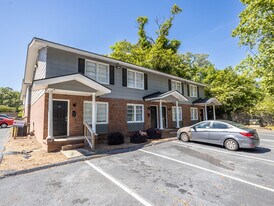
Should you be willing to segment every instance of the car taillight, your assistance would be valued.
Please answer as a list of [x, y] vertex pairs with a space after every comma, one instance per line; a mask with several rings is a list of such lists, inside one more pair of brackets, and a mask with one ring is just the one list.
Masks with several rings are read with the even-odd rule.
[[240, 132], [241, 135], [251, 138], [254, 138], [253, 134], [244, 132]]

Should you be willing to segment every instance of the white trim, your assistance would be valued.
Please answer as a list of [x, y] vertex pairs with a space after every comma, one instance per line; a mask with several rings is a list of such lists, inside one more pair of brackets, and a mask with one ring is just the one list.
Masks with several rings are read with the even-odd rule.
[[[195, 121], [199, 119], [198, 114], [198, 108], [194, 107], [190, 107], [190, 113], [191, 121]], [[192, 119], [191, 110], [195, 110], [196, 112], [195, 111], [197, 118], [198, 119]]]
[[70, 132], [69, 126], [70, 124], [69, 125], [70, 119], [70, 100], [68, 99], [54, 99], [51, 101], [67, 101], [68, 102], [67, 109], [67, 135], [65, 136], [69, 136]]
[[[96, 101], [96, 122], [97, 126], [99, 124], [108, 124], [109, 122], [109, 102], [104, 102]], [[97, 106], [98, 102], [100, 104], [105, 104], [107, 105], [106, 118], [107, 116], [106, 121], [107, 122], [97, 122]], [[83, 103], [83, 122], [84, 120], [84, 107], [85, 103], [89, 103], [92, 104], [92, 101], [85, 100]]]
[[[198, 97], [198, 90], [196, 85], [189, 84], [189, 89], [190, 97]], [[191, 90], [192, 92], [194, 87], [196, 90], [196, 96], [193, 95], [193, 91], [192, 93]]]
[[74, 80], [79, 82], [97, 91], [96, 94], [98, 96], [109, 93], [111, 93], [111, 90], [95, 81], [83, 75], [79, 74], [71, 74], [73, 75], [69, 75], [58, 77], [53, 77], [53, 78], [37, 80], [33, 82], [33, 86], [32, 89], [35, 90], [39, 90], [47, 88], [49, 84], [55, 84]]
[[144, 99], [147, 101], [160, 100], [162, 100], [167, 97], [171, 95], [178, 99], [178, 101], [187, 101], [189, 100], [176, 90], [171, 91], [173, 92], [166, 92], [168, 93], [160, 97], [156, 97]]
[[[144, 74], [145, 73], [141, 72], [135, 70], [127, 69], [127, 87], [130, 88], [135, 89], [144, 90], [145, 79], [144, 78]], [[135, 86], [133, 88], [132, 86], [128, 86], [128, 73], [129, 71], [135, 73], [134, 77], [135, 76], [134, 82]], [[137, 73], [142, 74], [143, 78], [143, 87], [142, 88], [136, 87], [136, 81], [137, 83], [136, 79], [136, 75]]]
[[[180, 106], [178, 106], [178, 110], [180, 110], [181, 108], [181, 120], [180, 119], [179, 117], [179, 121], [181, 121], [183, 120], [183, 119], [182, 115], [183, 117], [182, 113], [182, 107]], [[176, 119], [174, 120], [173, 117], [173, 109], [174, 107], [176, 111], [176, 106], [172, 106], [172, 111], [171, 109], [172, 113], [172, 121], [173, 121], [177, 122], [176, 121]], [[180, 114], [180, 112], [178, 113]], [[180, 117], [180, 115], [178, 116]]]
[[[156, 118], [157, 128], [159, 128], [159, 113], [158, 115], [159, 110], [158, 105], [151, 105], [149, 106], [151, 109], [152, 106], [156, 107], [156, 115], [157, 117]], [[150, 109], [150, 111], [151, 111], [151, 110]]]
[[[168, 128], [168, 115], [167, 106], [163, 105], [161, 106], [166, 108], [166, 127], [162, 127], [164, 128]], [[164, 126], [164, 125], [163, 124], [163, 126]]]
[[84, 92], [76, 91], [68, 90], [54, 89], [54, 94], [60, 94], [69, 95], [84, 96], [90, 96], [93, 94], [90, 92]]
[[[96, 66], [96, 77], [95, 81], [96, 81], [103, 84], [109, 85], [110, 73], [109, 68], [109, 64], [107, 64], [96, 61], [88, 59], [85, 59], [85, 75], [88, 76], [86, 73], [87, 66], [86, 68], [87, 61], [88, 62], [90, 62], [95, 64]], [[98, 80], [98, 77], [99, 65], [102, 65], [107, 66], [108, 71], [108, 75], [107, 82], [102, 82]], [[91, 78], [90, 76], [89, 78]]]
[[[128, 121], [127, 119], [127, 123], [144, 123], [144, 104], [137, 104], [129, 103], [128, 102], [127, 107], [129, 106], [133, 106], [134, 108], [134, 121]], [[141, 106], [142, 108], [142, 121], [136, 121], [136, 106]]]

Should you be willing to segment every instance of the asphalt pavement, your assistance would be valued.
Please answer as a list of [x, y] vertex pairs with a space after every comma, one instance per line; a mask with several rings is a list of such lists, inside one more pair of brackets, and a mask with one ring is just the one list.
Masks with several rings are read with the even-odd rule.
[[190, 142], [186, 143], [177, 140], [109, 156], [71, 164], [39, 171], [27, 174], [4, 178], [0, 182], [0, 205], [148, 205], [257, 205], [273, 205], [274, 199], [274, 132], [263, 133], [259, 132], [262, 142], [261, 146], [255, 149], [232, 152], [218, 146]]

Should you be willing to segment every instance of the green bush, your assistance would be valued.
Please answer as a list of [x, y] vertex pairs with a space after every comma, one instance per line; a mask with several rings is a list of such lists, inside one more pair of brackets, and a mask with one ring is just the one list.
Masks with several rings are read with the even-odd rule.
[[0, 105], [0, 112], [14, 112], [17, 110], [15, 108], [9, 107], [4, 105]]

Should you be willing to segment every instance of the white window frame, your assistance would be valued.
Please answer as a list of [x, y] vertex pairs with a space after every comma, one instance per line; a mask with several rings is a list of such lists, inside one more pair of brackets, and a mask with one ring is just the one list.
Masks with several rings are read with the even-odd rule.
[[[190, 97], [198, 97], [198, 90], [196, 85], [191, 85], [190, 83], [189, 87], [190, 93]], [[194, 88], [196, 90], [196, 94], [194, 94], [193, 90], [194, 92]]]
[[[109, 69], [109, 65], [104, 63], [94, 61], [87, 59], [85, 59], [85, 75], [88, 76], [86, 75], [87, 71], [86, 73], [87, 67], [87, 62], [90, 62], [95, 64], [96, 66], [96, 77], [95, 81], [96, 81], [103, 84], [108, 84], [109, 86], [110, 73]], [[99, 65], [102, 65], [107, 66], [108, 73], [107, 82], [103, 82], [99, 81], [98, 80]]]
[[[127, 87], [130, 88], [144, 90], [145, 79], [144, 78], [144, 73], [142, 72], [137, 71], [133, 70], [127, 69]], [[136, 78], [137, 74], [136, 76], [137, 73], [142, 75], [143, 77], [143, 87], [141, 88], [136, 86], [137, 80], [136, 82]], [[128, 86], [128, 75], [129, 77], [128, 73], [131, 72], [135, 73], [134, 84], [134, 86]]]
[[[95, 108], [96, 114], [96, 124], [108, 124], [109, 120], [109, 103], [107, 102], [96, 102], [96, 110]], [[98, 122], [97, 119], [97, 104], [103, 104], [107, 105], [106, 110], [106, 122]], [[83, 121], [85, 121], [84, 116], [85, 108], [84, 110], [85, 104], [85, 103], [89, 103], [92, 104], [92, 101], [84, 101], [83, 106]]]
[[[172, 117], [172, 121], [176, 121], [174, 122], [178, 121], [176, 119], [176, 106], [172, 106]], [[178, 107], [179, 113], [179, 121], [182, 121], [182, 107]], [[175, 113], [174, 113], [173, 112], [174, 108], [175, 109]], [[175, 119], [174, 117], [173, 119], [174, 115], [175, 114]], [[181, 109], [181, 113], [180, 111]]]
[[[171, 81], [171, 89], [174, 90], [176, 90], [180, 92], [181, 94], [182, 90], [182, 83], [180, 81], [172, 80]], [[172, 85], [173, 81], [176, 85], [176, 88], [174, 88], [176, 89], [172, 88]], [[180, 85], [180, 89], [178, 89], [178, 82]]]
[[[194, 120], [192, 121], [197, 120], [198, 120], [198, 108], [192, 107], [190, 109], [190, 114], [191, 120]], [[193, 117], [194, 112], [196, 115], [194, 115]], [[195, 117], [196, 116], [196, 119]]]
[[[127, 119], [127, 123], [143, 123], [144, 121], [144, 105], [142, 104], [127, 104], [127, 108], [129, 106], [133, 106], [134, 110], [133, 109], [134, 113], [134, 120], [132, 121], [128, 121]], [[136, 121], [136, 106], [141, 106], [142, 108], [142, 120], [140, 121]]]

